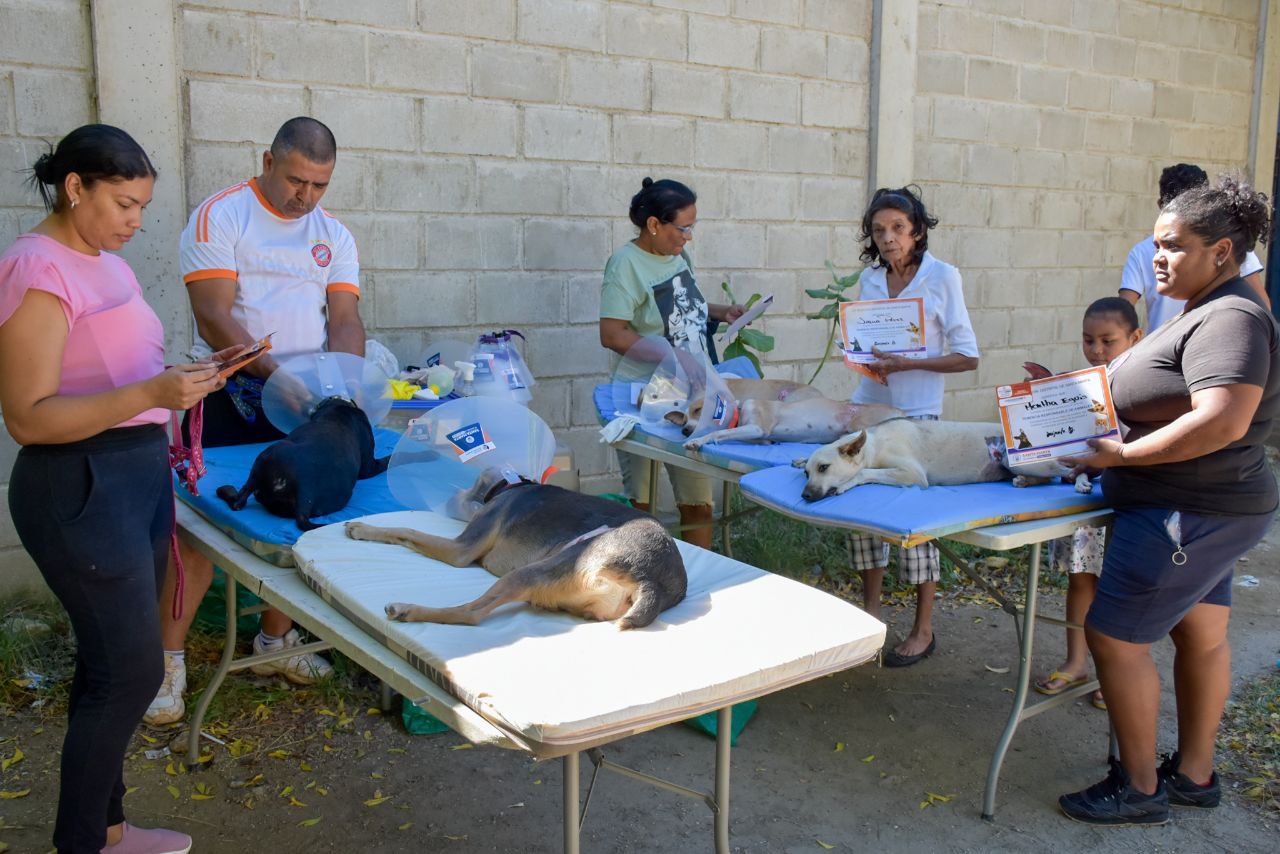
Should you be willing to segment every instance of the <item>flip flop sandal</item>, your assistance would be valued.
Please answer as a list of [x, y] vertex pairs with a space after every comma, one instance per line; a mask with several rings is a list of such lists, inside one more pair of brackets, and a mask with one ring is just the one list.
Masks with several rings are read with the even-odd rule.
[[1091, 695], [1090, 701], [1093, 706], [1098, 709], [1103, 711], [1107, 711], [1107, 704], [1105, 699], [1098, 690]]
[[885, 653], [883, 657], [883, 666], [888, 667], [904, 667], [913, 665], [928, 657], [936, 650], [937, 639], [936, 632], [926, 649], [919, 653], [912, 655], [904, 655], [891, 650]]
[[[1088, 677], [1077, 677], [1065, 672], [1056, 670], [1044, 678], [1036, 681], [1033, 686], [1038, 693], [1048, 696], [1055, 696], [1074, 686], [1088, 681]], [[1054, 688], [1049, 688], [1045, 686], [1055, 682], [1062, 682], [1061, 686]]]

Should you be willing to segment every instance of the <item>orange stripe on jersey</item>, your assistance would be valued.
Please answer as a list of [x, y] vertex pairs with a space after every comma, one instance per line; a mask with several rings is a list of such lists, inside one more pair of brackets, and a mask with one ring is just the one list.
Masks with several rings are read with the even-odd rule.
[[238, 281], [238, 274], [236, 270], [211, 268], [211, 269], [200, 270], [194, 271], [184, 276], [183, 280], [185, 284], [190, 284], [194, 282], [212, 279], [229, 279], [233, 281]]
[[285, 220], [291, 219], [278, 211], [265, 196], [262, 192], [255, 178], [249, 180], [248, 184], [252, 189], [259, 201], [267, 211], [278, 218]]
[[197, 214], [196, 229], [196, 243], [208, 242], [208, 222], [211, 209], [216, 202], [245, 188], [249, 182], [241, 182], [241, 183], [225, 189], [212, 196], [202, 205]]
[[328, 293], [333, 293], [338, 292], [355, 294], [358, 298], [360, 295], [360, 289], [357, 284], [344, 282], [335, 282], [328, 285], [326, 291]]

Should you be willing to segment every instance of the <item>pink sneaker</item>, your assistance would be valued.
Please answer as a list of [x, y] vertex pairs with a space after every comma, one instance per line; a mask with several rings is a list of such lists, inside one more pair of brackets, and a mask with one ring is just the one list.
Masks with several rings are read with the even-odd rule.
[[126, 822], [123, 826], [123, 835], [119, 843], [101, 848], [102, 854], [188, 854], [192, 845], [192, 837], [176, 831], [160, 828], [144, 828], [132, 826]]

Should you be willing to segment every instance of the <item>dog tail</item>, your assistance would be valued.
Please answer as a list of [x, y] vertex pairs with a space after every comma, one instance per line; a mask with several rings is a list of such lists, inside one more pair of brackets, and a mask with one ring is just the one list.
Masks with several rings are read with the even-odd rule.
[[662, 604], [659, 592], [653, 584], [642, 584], [638, 586], [631, 606], [625, 614], [614, 623], [621, 630], [626, 630], [645, 627], [651, 624], [662, 610]]

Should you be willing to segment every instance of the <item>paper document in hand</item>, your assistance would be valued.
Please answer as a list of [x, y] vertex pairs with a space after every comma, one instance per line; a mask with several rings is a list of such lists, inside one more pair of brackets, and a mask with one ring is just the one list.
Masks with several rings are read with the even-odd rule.
[[1001, 386], [995, 389], [1010, 465], [1018, 465], [1089, 453], [1087, 440], [1093, 438], [1118, 438], [1118, 423], [1110, 393], [1105, 367], [1098, 366], [1046, 378]]
[[733, 322], [720, 336], [721, 342], [732, 342], [741, 329], [760, 316], [771, 307], [774, 298], [771, 293], [755, 303], [752, 307], [745, 311], [743, 315]]

